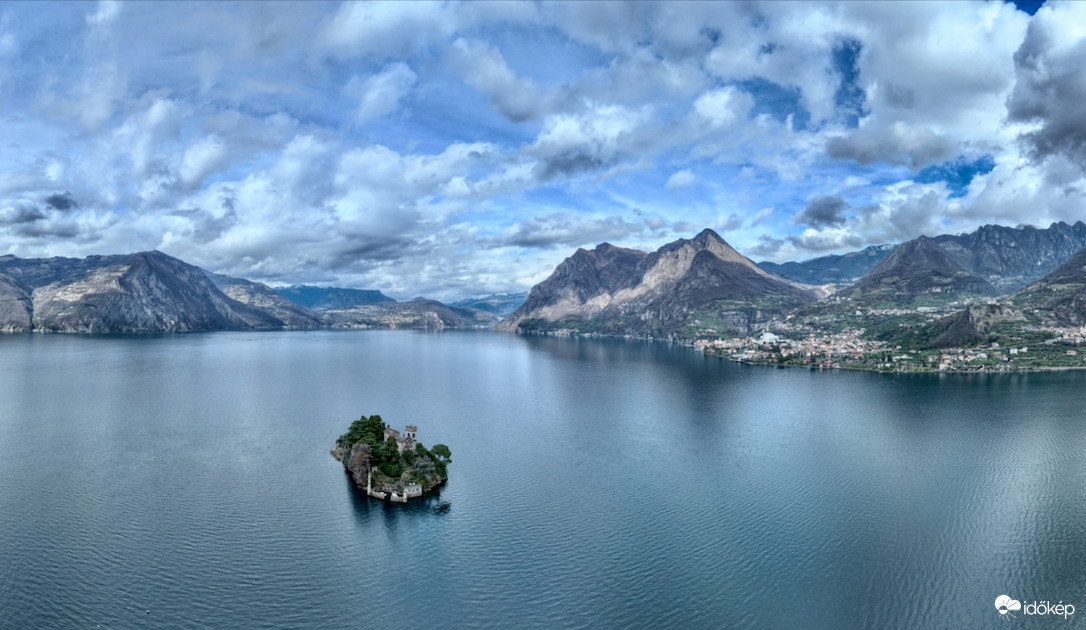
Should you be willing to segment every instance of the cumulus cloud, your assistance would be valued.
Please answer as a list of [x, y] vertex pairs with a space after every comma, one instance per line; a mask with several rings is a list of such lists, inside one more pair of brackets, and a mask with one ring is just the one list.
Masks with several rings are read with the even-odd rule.
[[621, 158], [633, 154], [638, 143], [647, 141], [641, 133], [643, 125], [649, 120], [651, 113], [648, 109], [632, 109], [616, 105], [599, 105], [575, 114], [554, 114], [544, 119], [543, 128], [529, 153], [539, 160], [535, 174], [544, 181], [563, 176], [568, 177], [602, 169], [615, 164]]

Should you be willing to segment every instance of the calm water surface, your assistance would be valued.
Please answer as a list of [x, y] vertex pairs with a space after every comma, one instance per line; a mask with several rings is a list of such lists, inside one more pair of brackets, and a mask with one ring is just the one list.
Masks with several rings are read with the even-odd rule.
[[[525, 338], [501, 334], [319, 331], [134, 337], [0, 335], [0, 628], [1012, 628], [1081, 627], [1086, 609], [1086, 372], [995, 376], [895, 376], [746, 367], [703, 357], [688, 348], [629, 341]], [[439, 495], [409, 506], [390, 506], [358, 494], [328, 449], [357, 416], [376, 412], [395, 427], [418, 423], [420, 442], [448, 444], [453, 454], [450, 482]], [[1069, 619], [1023, 615], [1001, 619], [992, 602], [1003, 593], [1020, 600], [1073, 603], [1080, 610]]]

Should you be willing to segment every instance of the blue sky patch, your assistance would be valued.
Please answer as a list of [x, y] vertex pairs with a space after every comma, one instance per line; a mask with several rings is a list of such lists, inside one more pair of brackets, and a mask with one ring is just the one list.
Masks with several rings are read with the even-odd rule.
[[792, 127], [797, 130], [805, 130], [810, 120], [810, 112], [802, 106], [800, 88], [793, 86], [784, 86], [762, 78], [755, 78], [738, 82], [739, 87], [754, 97], [755, 103], [749, 114], [752, 118], [762, 114], [766, 114], [783, 123], [787, 120], [788, 116], [792, 116]]
[[952, 161], [926, 168], [920, 171], [914, 180], [921, 183], [932, 183], [945, 181], [951, 193], [950, 198], [958, 198], [964, 196], [967, 188], [974, 176], [986, 174], [992, 171], [995, 167], [995, 162], [992, 155], [988, 154], [970, 162], [962, 156]]

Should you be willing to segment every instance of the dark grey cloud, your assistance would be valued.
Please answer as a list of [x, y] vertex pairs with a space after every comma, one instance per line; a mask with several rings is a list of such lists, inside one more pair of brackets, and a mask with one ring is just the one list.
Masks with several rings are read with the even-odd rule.
[[849, 208], [849, 204], [839, 195], [813, 197], [804, 209], [793, 216], [793, 221], [798, 224], [806, 225], [813, 228], [832, 227], [837, 227], [845, 224], [846, 219], [843, 213]]
[[220, 237], [226, 233], [238, 223], [238, 217], [234, 207], [236, 201], [235, 197], [223, 196], [222, 205], [224, 212], [220, 217], [201, 209], [191, 208], [183, 208], [169, 213], [170, 215], [187, 219], [191, 225], [190, 230], [186, 233], [186, 237], [198, 243], [208, 243]]
[[545, 158], [538, 163], [535, 169], [535, 175], [540, 180], [545, 181], [564, 176], [568, 177], [583, 173], [599, 170], [605, 166], [605, 161], [588, 151], [577, 149], [572, 149], [563, 153]]
[[1050, 156], [1060, 154], [1086, 170], [1086, 57], [1086, 39], [1057, 52], [1045, 22], [1031, 21], [1026, 37], [1014, 56], [1016, 79], [1013, 90], [1007, 101], [1007, 117], [1012, 122], [1039, 123], [1040, 127], [1019, 137], [1027, 156], [1040, 163]]
[[812, 254], [821, 254], [833, 251], [860, 249], [867, 243], [857, 235], [845, 232], [829, 231], [812, 233], [806, 232], [798, 236], [788, 236], [787, 240], [795, 249]]
[[785, 244], [785, 240], [772, 237], [768, 234], [759, 235], [759, 243], [747, 251], [752, 258], [767, 259], [775, 257], [780, 251]]
[[46, 204], [58, 210], [65, 211], [75, 208], [79, 205], [74, 198], [71, 192], [67, 191], [63, 193], [55, 193], [48, 196], [45, 199]]
[[912, 126], [900, 121], [884, 128], [875, 130], [857, 129], [848, 134], [831, 138], [827, 141], [826, 151], [830, 158], [854, 161], [862, 165], [881, 163], [903, 166], [916, 170], [955, 158], [958, 149], [955, 142], [924, 127]]
[[538, 217], [530, 217], [504, 230], [495, 241], [495, 245], [546, 249], [561, 246], [578, 246], [622, 239], [631, 235], [643, 233], [645, 229], [642, 224], [629, 222], [618, 216], [611, 216], [599, 219], [559, 213]]
[[12, 226], [12, 231], [16, 236], [38, 239], [74, 239], [79, 238], [85, 241], [94, 241], [93, 236], [82, 234], [80, 228], [77, 224], [65, 222], [32, 221], [34, 222], [26, 222]]
[[328, 262], [328, 267], [333, 270], [346, 269], [363, 262], [383, 262], [394, 261], [409, 256], [419, 256], [423, 245], [406, 238], [394, 237], [376, 237], [365, 235], [356, 235], [341, 243]]
[[0, 225], [22, 225], [46, 219], [46, 215], [38, 205], [28, 201], [20, 200], [9, 207], [0, 210]]

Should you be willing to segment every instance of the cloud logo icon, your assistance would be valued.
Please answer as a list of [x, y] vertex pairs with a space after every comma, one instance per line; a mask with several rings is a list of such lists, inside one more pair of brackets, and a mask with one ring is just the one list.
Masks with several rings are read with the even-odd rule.
[[1000, 615], [1005, 615], [1012, 611], [1019, 611], [1022, 607], [1020, 601], [1011, 599], [1008, 595], [1001, 595], [995, 599], [995, 606]]

